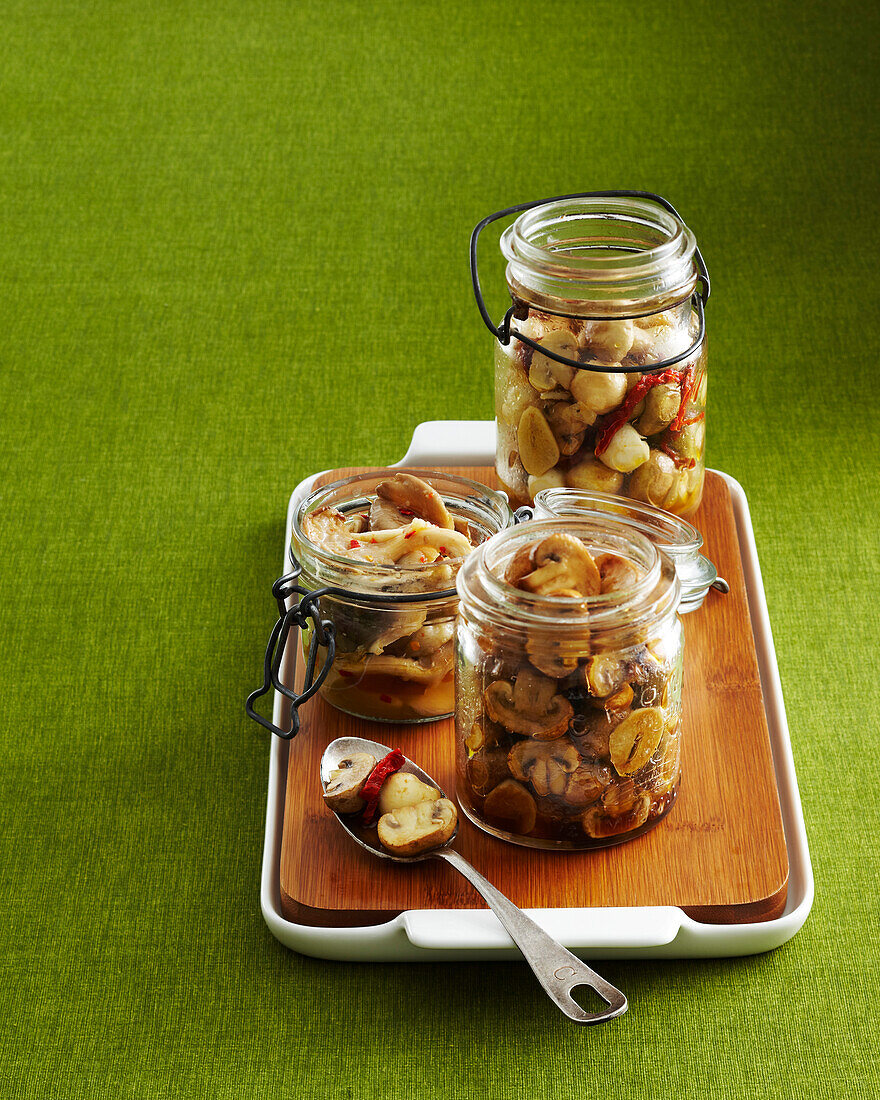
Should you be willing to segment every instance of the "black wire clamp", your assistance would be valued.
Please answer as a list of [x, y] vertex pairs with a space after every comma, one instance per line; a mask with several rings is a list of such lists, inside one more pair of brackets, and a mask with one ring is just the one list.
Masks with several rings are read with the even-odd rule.
[[[300, 564], [296, 562], [294, 570], [275, 581], [271, 590], [279, 606], [279, 617], [271, 632], [264, 660], [263, 684], [248, 696], [245, 706], [246, 713], [261, 726], [285, 740], [291, 740], [299, 732], [300, 724], [298, 708], [316, 693], [328, 675], [335, 656], [335, 626], [330, 620], [321, 618], [318, 601], [333, 589], [305, 590], [295, 583], [301, 572]], [[293, 691], [280, 681], [280, 667], [289, 635], [294, 626], [302, 630], [307, 628], [310, 620], [314, 627], [309, 645], [302, 692]], [[272, 687], [290, 701], [290, 725], [286, 730], [260, 715], [255, 708], [256, 700], [266, 694]], [[322, 666], [316, 678], [315, 669], [319, 644], [327, 650]], [[286, 600], [296, 594], [302, 598], [287, 609]]]
[[[680, 221], [682, 220], [673, 206], [661, 196], [650, 192], [622, 190], [609, 190], [578, 193], [537, 200], [505, 208], [482, 219], [472, 232], [470, 243], [470, 272], [476, 301], [485, 325], [504, 347], [514, 338], [550, 359], [576, 369], [605, 373], [657, 373], [689, 358], [701, 347], [705, 337], [705, 324], [704, 307], [710, 295], [710, 282], [707, 270], [699, 249], [695, 247], [694, 261], [698, 274], [696, 287], [692, 296], [692, 303], [698, 319], [698, 332], [691, 346], [679, 354], [656, 363], [623, 367], [600, 363], [585, 363], [565, 357], [550, 350], [510, 326], [517, 306], [510, 307], [497, 328], [493, 323], [483, 299], [478, 270], [477, 251], [479, 236], [488, 225], [500, 218], [559, 201], [582, 198], [631, 198], [646, 199], [656, 202]], [[619, 318], [591, 316], [589, 320], [614, 320]]]
[[[245, 705], [246, 713], [261, 726], [285, 740], [291, 740], [299, 732], [300, 724], [298, 708], [317, 692], [328, 675], [336, 654], [336, 628], [332, 620], [321, 617], [319, 603], [322, 597], [331, 596], [368, 607], [380, 607], [448, 600], [457, 596], [455, 588], [426, 593], [366, 593], [334, 586], [311, 590], [302, 587], [296, 583], [303, 569], [291, 552], [292, 571], [273, 582], [272, 593], [278, 605], [279, 616], [271, 632], [265, 655], [263, 684], [248, 696]], [[290, 633], [294, 626], [302, 630], [308, 627], [310, 620], [314, 627], [307, 657], [302, 692], [293, 691], [280, 681], [280, 668]], [[256, 701], [273, 688], [290, 701], [290, 726], [286, 731], [258, 713], [255, 708]], [[320, 671], [315, 677], [318, 645], [327, 649]], [[296, 595], [300, 596], [300, 601], [287, 608], [286, 600]]]

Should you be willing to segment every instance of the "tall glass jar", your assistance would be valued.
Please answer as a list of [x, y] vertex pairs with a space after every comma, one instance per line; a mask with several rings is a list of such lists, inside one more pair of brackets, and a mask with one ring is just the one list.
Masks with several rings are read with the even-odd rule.
[[[457, 796], [464, 813], [485, 832], [518, 844], [549, 849], [578, 849], [605, 846], [633, 838], [657, 824], [673, 806], [679, 784], [683, 634], [677, 611], [681, 589], [672, 560], [622, 518], [610, 515], [572, 520], [534, 520], [509, 529], [480, 546], [464, 564], [456, 581], [460, 598], [456, 653]], [[575, 536], [602, 566], [604, 591], [588, 596], [538, 595], [507, 582], [512, 562], [557, 535]]]
[[700, 503], [704, 476], [705, 418], [707, 377], [703, 305], [708, 295], [708, 278], [693, 234], [663, 198], [630, 192], [607, 192], [529, 204], [516, 220], [501, 236], [501, 250], [507, 261], [506, 278], [513, 305], [498, 329], [490, 322], [474, 279], [483, 316], [495, 336], [496, 465], [498, 476], [515, 504], [530, 503], [541, 489], [564, 486], [622, 494], [682, 515], [692, 513]]

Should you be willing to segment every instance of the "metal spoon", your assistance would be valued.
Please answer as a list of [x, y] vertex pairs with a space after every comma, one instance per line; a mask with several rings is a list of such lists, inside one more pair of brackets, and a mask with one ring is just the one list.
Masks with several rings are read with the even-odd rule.
[[[363, 826], [355, 815], [336, 815], [341, 825], [354, 840], [373, 855], [399, 863], [411, 863], [433, 858], [448, 862], [465, 877], [483, 897], [520, 950], [543, 988], [568, 1019], [580, 1024], [596, 1024], [622, 1015], [628, 1007], [627, 999], [622, 993], [550, 936], [488, 881], [457, 852], [450, 847], [458, 831], [442, 846], [414, 856], [394, 856], [380, 845], [375, 828]], [[379, 760], [392, 750], [378, 743], [355, 737], [344, 737], [330, 742], [322, 757], [320, 767], [322, 785], [326, 788], [332, 770], [353, 753], [370, 753]], [[581, 1008], [571, 996], [572, 990], [588, 985], [608, 1005], [607, 1009], [590, 1013]], [[427, 784], [439, 789], [437, 782], [407, 758], [402, 770], [413, 774]]]

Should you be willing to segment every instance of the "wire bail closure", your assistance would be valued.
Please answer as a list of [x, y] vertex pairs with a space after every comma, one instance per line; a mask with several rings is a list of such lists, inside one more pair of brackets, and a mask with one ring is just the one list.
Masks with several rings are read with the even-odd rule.
[[[294, 569], [275, 581], [272, 587], [272, 593], [278, 604], [279, 616], [271, 632], [264, 660], [263, 684], [248, 696], [245, 705], [246, 713], [261, 726], [285, 740], [291, 740], [299, 732], [300, 721], [298, 708], [315, 694], [327, 677], [335, 657], [335, 625], [328, 619], [321, 619], [318, 603], [321, 597], [329, 593], [331, 589], [306, 590], [295, 583], [302, 571], [301, 565], [293, 558]], [[304, 677], [304, 690], [298, 693], [285, 686], [280, 679], [280, 667], [291, 630], [296, 625], [301, 631], [307, 627], [310, 620], [314, 627], [310, 641]], [[258, 713], [255, 708], [256, 700], [266, 694], [272, 687], [290, 701], [290, 726], [286, 731]], [[315, 678], [318, 645], [326, 647], [327, 651], [323, 665]], [[301, 595], [300, 601], [287, 609], [286, 600], [294, 595]]]
[[[365, 593], [334, 586], [310, 590], [296, 583], [302, 572], [302, 567], [291, 551], [289, 555], [293, 569], [275, 581], [271, 591], [278, 605], [279, 617], [272, 630], [266, 650], [262, 685], [248, 696], [245, 705], [246, 713], [261, 726], [284, 740], [291, 740], [300, 730], [299, 707], [310, 699], [319, 689], [329, 674], [336, 652], [336, 628], [332, 620], [320, 616], [319, 600], [326, 596], [337, 597], [368, 607], [430, 602], [458, 598], [455, 588], [426, 593]], [[294, 626], [302, 630], [308, 627], [310, 620], [314, 627], [308, 651], [302, 692], [293, 691], [280, 681], [280, 668], [289, 636]], [[290, 726], [286, 731], [261, 715], [255, 709], [255, 702], [268, 692], [272, 687], [290, 701]], [[327, 652], [320, 670], [315, 677], [318, 645], [326, 647]], [[295, 595], [301, 596], [300, 601], [287, 609], [286, 600]]]
[[[608, 364], [586, 363], [571, 359], [544, 347], [534, 340], [511, 328], [511, 322], [517, 312], [517, 304], [512, 305], [505, 314], [500, 326], [495, 326], [488, 312], [482, 293], [478, 270], [477, 251], [480, 234], [490, 224], [498, 219], [559, 201], [584, 198], [626, 198], [647, 199], [657, 203], [678, 220], [683, 221], [675, 208], [663, 197], [652, 192], [621, 190], [607, 190], [576, 193], [537, 200], [505, 208], [482, 219], [472, 232], [470, 243], [470, 268], [473, 290], [480, 313], [486, 326], [504, 347], [514, 338], [550, 359], [575, 369], [606, 373], [657, 373], [690, 358], [701, 346], [705, 337], [705, 324], [704, 307], [710, 295], [710, 279], [699, 248], [694, 248], [694, 263], [698, 272], [697, 285], [690, 299], [698, 319], [698, 332], [692, 344], [685, 351], [654, 364], [612, 367]], [[617, 318], [594, 316], [592, 320], [613, 320]]]

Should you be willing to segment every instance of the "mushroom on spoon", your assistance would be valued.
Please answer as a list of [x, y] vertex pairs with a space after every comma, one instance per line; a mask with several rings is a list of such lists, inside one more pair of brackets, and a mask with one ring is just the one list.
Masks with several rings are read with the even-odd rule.
[[[411, 863], [433, 858], [448, 862], [465, 877], [484, 898], [523, 955], [546, 992], [570, 1021], [582, 1024], [596, 1024], [622, 1015], [628, 1007], [626, 997], [547, 933], [477, 871], [451, 846], [457, 834], [457, 812], [436, 782], [406, 757], [395, 774], [414, 776], [414, 780], [397, 780], [392, 787], [412, 790], [421, 800], [415, 804], [391, 791], [385, 803], [393, 807], [379, 819], [379, 829], [364, 824], [359, 813], [341, 813], [332, 807], [341, 803], [332, 796], [340, 784], [344, 790], [346, 806], [356, 802], [365, 782], [350, 775], [356, 768], [362, 776], [365, 756], [381, 762], [392, 753], [385, 745], [357, 737], [343, 737], [329, 743], [320, 762], [320, 775], [326, 801], [347, 833], [366, 850], [377, 857], [400, 863]], [[586, 1012], [571, 996], [573, 990], [585, 986], [591, 988], [609, 1007], [597, 1012]]]

